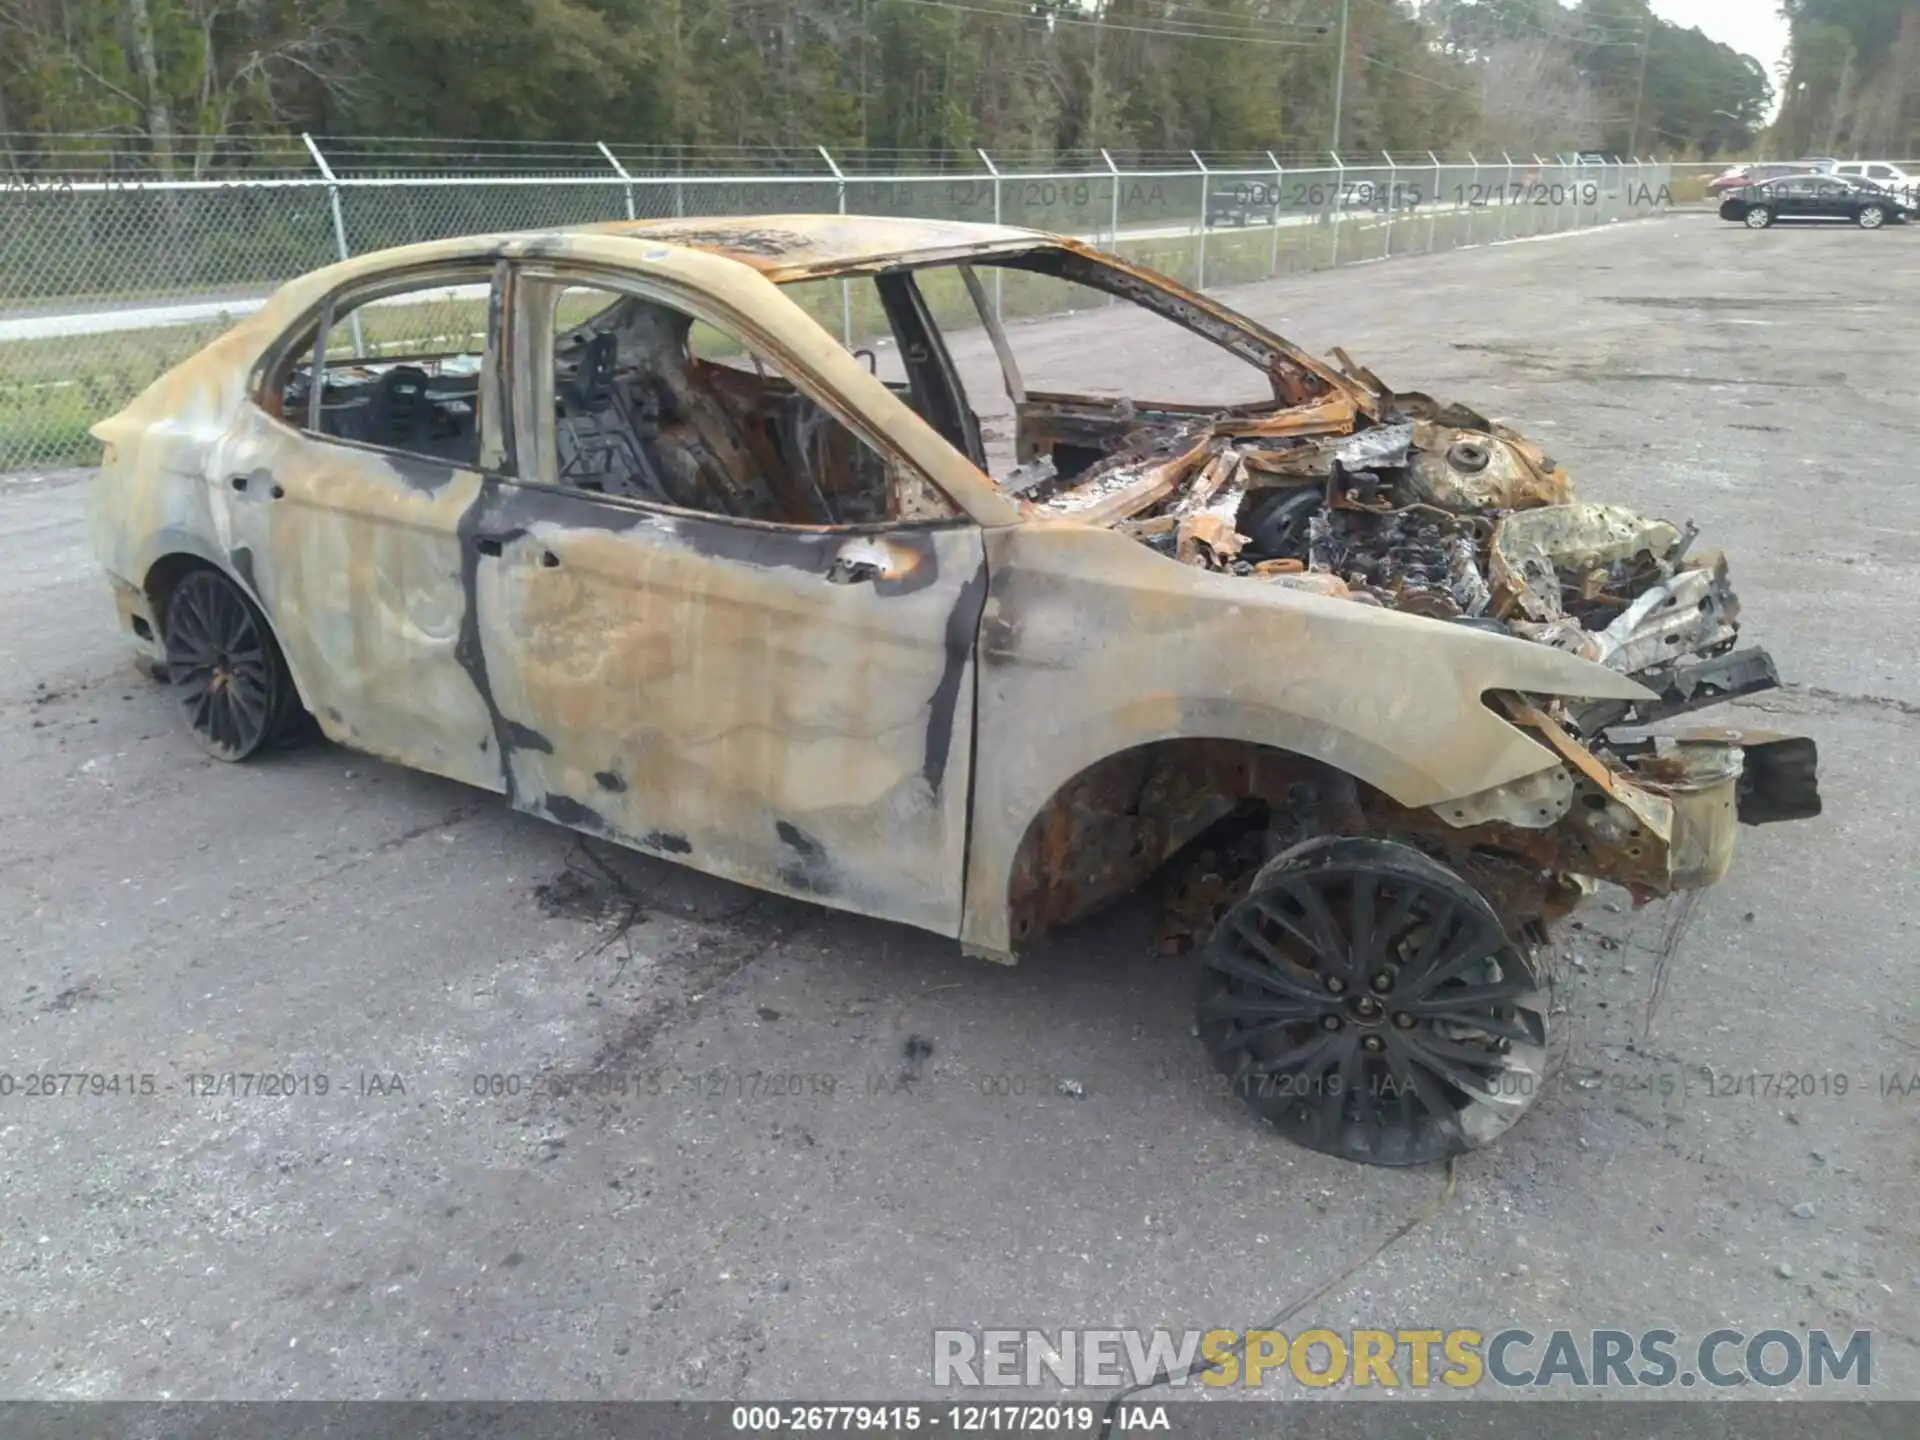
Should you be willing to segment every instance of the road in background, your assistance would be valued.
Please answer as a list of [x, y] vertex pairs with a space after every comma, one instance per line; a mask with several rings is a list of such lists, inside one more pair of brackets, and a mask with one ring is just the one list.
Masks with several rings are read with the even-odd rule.
[[[161, 303], [134, 301], [66, 307], [42, 306], [15, 311], [0, 311], [0, 342], [98, 335], [237, 319], [262, 307], [273, 291], [267, 290], [213, 296], [189, 296]], [[1124, 227], [1118, 233], [1118, 243], [1191, 238], [1201, 234], [1197, 223]], [[1240, 226], [1208, 226], [1209, 233], [1288, 229], [1329, 222], [1330, 216], [1318, 214], [1280, 215], [1276, 220]], [[1429, 213], [1452, 213], [1469, 207], [1444, 203], [1410, 208], [1394, 217], [1396, 223], [1412, 224]], [[1341, 223], [1349, 225], [1378, 224], [1386, 218], [1364, 209], [1342, 214]], [[1112, 248], [1114, 231], [1076, 236], [1084, 242]]]

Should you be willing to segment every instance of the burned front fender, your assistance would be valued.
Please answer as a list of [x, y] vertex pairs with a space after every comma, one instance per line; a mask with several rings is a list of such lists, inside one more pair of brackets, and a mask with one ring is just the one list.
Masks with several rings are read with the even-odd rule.
[[1421, 814], [1389, 817], [1405, 828], [1426, 831], [1461, 853], [1494, 852], [1517, 857], [1547, 873], [1611, 881], [1643, 900], [1716, 884], [1729, 869], [1740, 825], [1810, 817], [1820, 812], [1815, 742], [1805, 737], [1723, 729], [1690, 731], [1608, 746], [1604, 758], [1530, 698], [1503, 693], [1493, 698], [1516, 725], [1538, 735], [1562, 760], [1543, 774], [1429, 808]]
[[989, 586], [978, 646], [977, 766], [968, 858], [965, 940], [974, 950], [1003, 955], [1013, 949], [1008, 903], [1016, 856], [1032, 823], [1070, 782], [1113, 756], [1174, 739], [1229, 741], [1302, 756], [1415, 810], [1523, 779], [1558, 765], [1551, 747], [1490, 709], [1482, 696], [1499, 689], [1639, 701], [1650, 694], [1630, 678], [1570, 654], [1482, 630], [1242, 579], [1173, 561], [1099, 526], [1043, 521], [986, 533]]

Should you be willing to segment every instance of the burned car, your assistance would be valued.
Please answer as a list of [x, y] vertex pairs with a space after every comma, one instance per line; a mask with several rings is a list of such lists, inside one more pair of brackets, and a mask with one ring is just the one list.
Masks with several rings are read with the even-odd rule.
[[[437, 242], [358, 258], [304, 277], [95, 430], [106, 451], [90, 497], [92, 536], [128, 638], [176, 694], [189, 731], [214, 756], [242, 760], [310, 726], [341, 745], [501, 793], [519, 810], [741, 883], [931, 930], [996, 961], [1145, 886], [1164, 895], [1163, 949], [1194, 952], [1199, 1033], [1246, 1102], [1299, 1142], [1373, 1164], [1417, 1163], [1495, 1139], [1535, 1097], [1548, 1039], [1542, 960], [1551, 925], [1603, 880], [1643, 901], [1715, 883], [1728, 867], [1738, 826], [1817, 813], [1812, 745], [1795, 737], [1681, 730], [1655, 722], [1778, 683], [1766, 653], [1741, 646], [1727, 566], [1685, 527], [1577, 497], [1565, 471], [1524, 437], [1465, 405], [1396, 389], [1339, 354], [1325, 362], [1200, 294], [1069, 239], [992, 226], [793, 215], [632, 223]], [[1066, 347], [1002, 315], [1071, 309], [1082, 340]], [[1206, 396], [1144, 399], [1130, 392], [1142, 366]]]

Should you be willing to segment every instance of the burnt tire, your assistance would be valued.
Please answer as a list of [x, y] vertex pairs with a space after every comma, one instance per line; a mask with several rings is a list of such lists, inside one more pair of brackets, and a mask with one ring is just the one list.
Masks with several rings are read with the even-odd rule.
[[1489, 902], [1449, 867], [1402, 843], [1361, 837], [1326, 837], [1295, 846], [1265, 865], [1205, 946], [1196, 1002], [1199, 1032], [1211, 1059], [1235, 1095], [1288, 1138], [1313, 1149], [1363, 1163], [1395, 1167], [1427, 1163], [1487, 1145], [1510, 1129], [1540, 1094], [1547, 1056], [1548, 1004], [1531, 958], [1511, 940]]
[[166, 651], [165, 679], [193, 738], [209, 755], [229, 763], [244, 760], [267, 748], [294, 742], [305, 734], [306, 716], [279, 647], [258, 608], [231, 579], [210, 567], [189, 570], [165, 596], [160, 633]]

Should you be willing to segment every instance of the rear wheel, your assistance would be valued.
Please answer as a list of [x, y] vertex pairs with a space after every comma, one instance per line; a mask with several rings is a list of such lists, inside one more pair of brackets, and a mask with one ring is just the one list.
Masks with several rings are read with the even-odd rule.
[[1747, 228], [1762, 229], [1769, 227], [1773, 222], [1773, 214], [1766, 206], [1752, 206], [1747, 210], [1743, 222]]
[[166, 597], [162, 622], [167, 680], [193, 737], [211, 756], [228, 761], [241, 761], [290, 734], [304, 715], [282, 655], [265, 621], [248, 597], [227, 577], [212, 569], [195, 569], [183, 577]]
[[1856, 222], [1861, 228], [1876, 229], [1884, 225], [1887, 217], [1884, 207], [1876, 204], [1870, 204], [1861, 208], [1856, 216]]
[[1196, 1005], [1201, 1038], [1236, 1095], [1289, 1138], [1310, 1148], [1369, 1164], [1409, 1166], [1490, 1144], [1514, 1124], [1541, 1090], [1546, 1055], [1548, 1006], [1532, 963], [1511, 941], [1488, 901], [1451, 869], [1405, 844], [1359, 837], [1315, 839], [1285, 852], [1261, 870], [1246, 897], [1227, 913], [1206, 948]]

